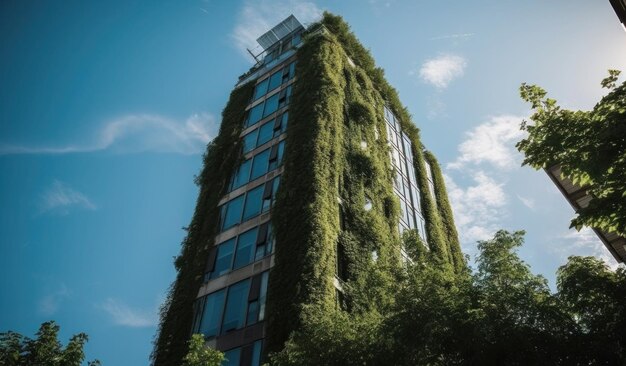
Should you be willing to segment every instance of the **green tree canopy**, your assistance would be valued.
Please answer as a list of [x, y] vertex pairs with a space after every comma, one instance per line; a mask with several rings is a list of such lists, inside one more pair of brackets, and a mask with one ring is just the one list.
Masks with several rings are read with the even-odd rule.
[[222, 352], [206, 346], [204, 338], [202, 334], [193, 334], [189, 342], [189, 350], [186, 356], [184, 357], [182, 366], [220, 366], [224, 360], [224, 355]]
[[[88, 336], [84, 333], [80, 333], [72, 337], [64, 349], [62, 345], [57, 338], [60, 327], [53, 321], [42, 323], [39, 330], [36, 334], [37, 339], [31, 339], [15, 332], [9, 331], [0, 334], [0, 365], [7, 366], [80, 366], [85, 357], [83, 349], [84, 345], [88, 340]], [[88, 363], [91, 366], [97, 366], [101, 364], [97, 359]]]
[[591, 111], [574, 111], [561, 108], [554, 99], [548, 98], [545, 90], [535, 85], [522, 84], [520, 91], [522, 99], [530, 103], [535, 113], [530, 118], [532, 123], [523, 122], [522, 129], [528, 132], [528, 136], [515, 146], [526, 155], [523, 164], [538, 169], [560, 165], [563, 175], [582, 187], [588, 187], [588, 191], [594, 198], [587, 207], [580, 209], [570, 225], [578, 229], [584, 226], [598, 228], [608, 232], [615, 232], [622, 236], [626, 236], [626, 81], [617, 87], [617, 79], [620, 72], [616, 70], [609, 70], [609, 76], [600, 83], [611, 91], [599, 101]]
[[479, 242], [474, 271], [457, 273], [448, 266], [441, 266], [436, 255], [412, 248], [421, 245], [414, 235], [405, 235], [405, 246], [413, 260], [407, 261], [404, 275], [389, 312], [381, 314], [371, 312], [357, 313], [338, 309], [332, 312], [304, 311], [303, 326], [293, 334], [283, 350], [270, 356], [271, 365], [554, 365], [623, 365], [626, 360], [626, 270], [611, 271], [601, 260], [590, 257], [573, 257], [557, 271], [557, 293], [551, 292], [544, 277], [532, 273], [530, 267], [519, 258], [517, 251], [523, 243], [524, 231], [509, 232], [501, 230], [492, 239]]

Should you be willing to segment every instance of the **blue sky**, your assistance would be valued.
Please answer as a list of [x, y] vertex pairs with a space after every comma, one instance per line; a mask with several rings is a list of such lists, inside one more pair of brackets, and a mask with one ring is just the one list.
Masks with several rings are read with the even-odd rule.
[[238, 76], [252, 65], [244, 47], [255, 47], [254, 39], [290, 13], [309, 23], [325, 9], [343, 16], [383, 69], [422, 131], [423, 143], [436, 154], [445, 172], [465, 252], [475, 254], [475, 240], [487, 238], [498, 228], [527, 230], [526, 246], [519, 252], [536, 273], [542, 273], [554, 284], [554, 273], [570, 254], [592, 254], [611, 260], [609, 254], [589, 231], [568, 231], [572, 210], [544, 173], [520, 167], [521, 157], [512, 146], [522, 137], [517, 127], [530, 109], [517, 95], [521, 82], [540, 84], [566, 108], [589, 109], [604, 93], [599, 84], [609, 67], [626, 70], [626, 37], [608, 1], [482, 1], [445, 3], [438, 1], [232, 1], [190, 1], [33, 2], [2, 1], [0, 9], [0, 195], [0, 331], [11, 329], [31, 336], [41, 322], [54, 318], [62, 327], [62, 340], [82, 330], [91, 336], [86, 349], [89, 358], [99, 358], [106, 365], [147, 365], [157, 321], [157, 309], [175, 275], [172, 262], [193, 212], [197, 191], [192, 178], [200, 171], [203, 146], [217, 133], [220, 113]]

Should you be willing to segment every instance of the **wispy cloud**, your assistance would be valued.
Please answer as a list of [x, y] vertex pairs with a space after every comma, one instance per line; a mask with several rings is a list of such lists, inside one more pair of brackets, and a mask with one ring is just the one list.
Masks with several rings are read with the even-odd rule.
[[[471, 173], [472, 184], [464, 188], [459, 186], [448, 174], [444, 175], [446, 185], [453, 210], [456, 224], [459, 230], [461, 241], [465, 246], [471, 245], [478, 240], [484, 240], [490, 238], [498, 228], [497, 224], [499, 219], [507, 213], [503, 209], [507, 202], [506, 196], [503, 188], [503, 184], [498, 182], [489, 176], [483, 171], [477, 171]], [[470, 247], [465, 250], [472, 251]]]
[[65, 284], [61, 283], [60, 288], [53, 292], [46, 295], [39, 300], [38, 307], [38, 312], [45, 316], [50, 316], [55, 314], [58, 310], [62, 301], [70, 296], [70, 292]]
[[41, 197], [40, 208], [40, 213], [50, 212], [54, 212], [62, 214], [67, 214], [71, 208], [77, 208], [89, 210], [96, 210], [97, 206], [86, 196], [82, 193], [75, 190], [66, 184], [56, 179], [49, 188], [45, 191]]
[[238, 15], [236, 24], [231, 36], [237, 48], [245, 58], [252, 60], [246, 49], [250, 49], [257, 54], [262, 50], [255, 40], [292, 13], [301, 23], [306, 24], [314, 21], [321, 17], [322, 11], [315, 3], [306, 1], [296, 0], [284, 0], [276, 1], [262, 0], [260, 1], [246, 1], [243, 6]]
[[156, 309], [147, 310], [145, 309], [134, 309], [121, 301], [112, 298], [108, 298], [101, 304], [96, 306], [109, 314], [115, 324], [130, 327], [151, 327], [157, 325], [157, 313]]
[[467, 65], [466, 61], [463, 57], [456, 55], [443, 55], [430, 59], [423, 63], [418, 71], [412, 71], [408, 74], [413, 75], [419, 74], [419, 76], [423, 81], [432, 85], [441, 90], [447, 88], [450, 83], [455, 79], [462, 76]]
[[572, 229], [556, 238], [555, 243], [550, 247], [554, 253], [556, 253], [562, 263], [566, 263], [567, 257], [574, 255], [581, 256], [593, 256], [602, 260], [611, 268], [616, 269], [618, 265], [617, 261], [613, 257], [592, 229], [586, 227], [578, 231]]
[[90, 152], [109, 150], [121, 153], [151, 151], [176, 153], [185, 154], [194, 154], [203, 152], [206, 145], [215, 135], [218, 129], [218, 124], [214, 117], [206, 112], [192, 115], [182, 122], [158, 115], [144, 114], [135, 114], [123, 116], [109, 121], [96, 135], [90, 143], [81, 143], [62, 146], [22, 146], [0, 145], [0, 155], [15, 154], [60, 154]]
[[453, 34], [437, 36], [429, 38], [429, 40], [436, 40], [451, 39], [456, 40], [463, 39], [467, 39], [472, 37], [476, 34], [472, 33], [459, 33], [457, 34]]
[[514, 142], [523, 136], [524, 132], [520, 131], [519, 127], [523, 117], [507, 115], [502, 115], [493, 117], [466, 133], [466, 138], [459, 146], [460, 156], [452, 163], [448, 164], [448, 168], [453, 169], [457, 169], [469, 164], [478, 164], [484, 162], [489, 163], [498, 168], [503, 169], [507, 169], [519, 165], [515, 160], [517, 152], [514, 148]]
[[535, 202], [533, 199], [524, 197], [519, 195], [517, 195], [517, 197], [523, 205], [532, 210], [536, 209], [535, 208]]

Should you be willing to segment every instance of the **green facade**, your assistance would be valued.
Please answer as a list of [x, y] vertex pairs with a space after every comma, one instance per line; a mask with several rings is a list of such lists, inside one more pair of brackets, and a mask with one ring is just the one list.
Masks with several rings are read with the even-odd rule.
[[[350, 31], [346, 23], [339, 17], [326, 13], [320, 22], [309, 27], [297, 54], [295, 86], [289, 108], [289, 123], [285, 145], [284, 170], [275, 204], [272, 208], [271, 219], [276, 238], [273, 267], [270, 272], [267, 300], [266, 334], [264, 353], [280, 351], [292, 332], [302, 326], [305, 311], [312, 309], [322, 314], [340, 308], [352, 314], [384, 312], [394, 300], [394, 289], [402, 279], [403, 260], [401, 254], [402, 241], [398, 229], [400, 207], [393, 186], [394, 173], [389, 155], [390, 150], [385, 134], [384, 105], [400, 120], [402, 130], [410, 137], [423, 215], [426, 223], [427, 247], [423, 251], [436, 257], [441, 265], [461, 273], [465, 265], [440, 169], [435, 158], [421, 144], [419, 133], [406, 109], [401, 104], [396, 91], [385, 80], [383, 70], [376, 67], [373, 58]], [[185, 353], [193, 316], [193, 305], [202, 282], [203, 269], [216, 234], [219, 220], [218, 200], [226, 193], [230, 178], [242, 158], [240, 133], [254, 85], [250, 83], [234, 90], [224, 111], [219, 136], [208, 146], [202, 173], [197, 179], [200, 191], [194, 216], [176, 263], [178, 274], [162, 311], [162, 320], [153, 355], [154, 365], [177, 365]], [[426, 161], [431, 166], [434, 195], [429, 190]]]

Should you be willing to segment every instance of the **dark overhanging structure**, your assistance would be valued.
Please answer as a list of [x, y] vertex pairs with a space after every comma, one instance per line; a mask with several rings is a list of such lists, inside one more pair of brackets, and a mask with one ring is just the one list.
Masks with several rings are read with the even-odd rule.
[[626, 0], [609, 0], [620, 21], [621, 24], [625, 31], [626, 31]]
[[[573, 208], [576, 211], [588, 206], [593, 197], [588, 192], [588, 187], [582, 187], [578, 184], [574, 184], [571, 180], [563, 176], [559, 164], [545, 170], [548, 175]], [[626, 261], [626, 238], [620, 236], [614, 233], [592, 228], [595, 233], [612, 255], [618, 263], [622, 263]]]

